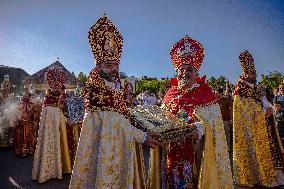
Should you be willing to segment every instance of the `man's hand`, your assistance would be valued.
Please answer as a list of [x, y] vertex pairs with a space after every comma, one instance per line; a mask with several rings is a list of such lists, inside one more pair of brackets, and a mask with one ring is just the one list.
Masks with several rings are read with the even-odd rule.
[[158, 141], [159, 135], [159, 133], [155, 132], [148, 132], [147, 135], [147, 137], [144, 143], [145, 144], [149, 145], [151, 148], [156, 148], [154, 147], [159, 146], [162, 144]]

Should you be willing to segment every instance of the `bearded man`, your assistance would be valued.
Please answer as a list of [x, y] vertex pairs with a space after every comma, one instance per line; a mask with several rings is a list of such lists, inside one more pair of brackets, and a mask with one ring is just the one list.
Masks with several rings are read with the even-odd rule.
[[[199, 77], [198, 70], [200, 69], [204, 56], [204, 50], [201, 44], [188, 36], [186, 36], [174, 45], [170, 53], [172, 61], [177, 73], [177, 78], [172, 78], [172, 87], [166, 94], [163, 100], [162, 108], [166, 109], [179, 118], [187, 122], [189, 127], [196, 127], [195, 131], [189, 137], [181, 136], [179, 140], [170, 143], [163, 147], [162, 154], [156, 149], [152, 150], [151, 159], [151, 169], [150, 188], [171, 188], [175, 189], [186, 188], [210, 188], [214, 189], [219, 188], [233, 188], [232, 177], [226, 139], [221, 112], [215, 96], [209, 86], [205, 81], [205, 77]], [[205, 140], [202, 142], [203, 134]], [[155, 181], [154, 177], [159, 177]], [[160, 166], [160, 169], [155, 169]], [[160, 176], [162, 173], [162, 179]]]
[[91, 71], [85, 86], [84, 93], [86, 113], [84, 119], [77, 152], [72, 176], [69, 188], [141, 188], [139, 181], [135, 180], [136, 169], [134, 166], [136, 156], [135, 151], [135, 142], [148, 144], [149, 146], [154, 147], [160, 143], [155, 139], [156, 133], [146, 133], [131, 125], [129, 120], [130, 113], [122, 91], [120, 91], [119, 72], [119, 64], [122, 51], [123, 40], [121, 35], [117, 29], [105, 15], [89, 30], [89, 41], [96, 60], [96, 67]]

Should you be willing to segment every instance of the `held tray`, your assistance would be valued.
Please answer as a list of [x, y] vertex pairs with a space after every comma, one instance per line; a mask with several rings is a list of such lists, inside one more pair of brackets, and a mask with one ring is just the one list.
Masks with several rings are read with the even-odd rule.
[[181, 119], [179, 119], [168, 111], [160, 108], [160, 107], [153, 105], [155, 106], [136, 106], [135, 108], [131, 109], [130, 110], [132, 116], [131, 123], [136, 127], [145, 131], [150, 132], [158, 132], [160, 135], [159, 140], [160, 138], [160, 142], [165, 143], [182, 140], [191, 136], [192, 132], [195, 128], [195, 126], [190, 125], [186, 122]]

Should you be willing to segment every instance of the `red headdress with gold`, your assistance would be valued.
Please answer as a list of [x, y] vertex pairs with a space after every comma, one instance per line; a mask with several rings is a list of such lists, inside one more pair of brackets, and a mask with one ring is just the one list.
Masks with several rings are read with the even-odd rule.
[[50, 69], [47, 74], [47, 77], [48, 83], [51, 89], [53, 89], [57, 90], [61, 89], [64, 83], [65, 83], [66, 75], [63, 71], [57, 68], [53, 68], [55, 69]]
[[94, 26], [91, 27], [89, 33], [89, 37], [88, 35], [90, 45], [92, 49], [92, 51], [96, 60], [96, 64], [101, 64], [108, 61], [112, 62], [116, 62], [119, 63], [120, 61], [122, 50], [123, 43], [123, 39], [121, 35], [118, 30], [106, 16], [107, 15], [103, 15], [97, 22]]
[[250, 51], [244, 50], [245, 51], [241, 52], [239, 58], [243, 73], [256, 73], [255, 67], [254, 64], [254, 60], [252, 56], [249, 52]]
[[171, 51], [170, 53], [173, 64], [175, 68], [176, 69], [177, 69], [183, 64], [187, 64], [191, 65], [198, 70], [200, 69], [204, 56], [204, 50], [201, 44], [197, 41], [186, 35], [186, 36], [179, 41], [173, 46]]

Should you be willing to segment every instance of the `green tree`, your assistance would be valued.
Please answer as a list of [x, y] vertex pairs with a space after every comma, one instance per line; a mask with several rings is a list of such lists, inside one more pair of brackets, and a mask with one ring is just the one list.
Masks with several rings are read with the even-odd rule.
[[212, 90], [216, 90], [218, 86], [217, 81], [217, 79], [213, 76], [207, 80], [207, 82], [211, 88]]
[[169, 84], [169, 80], [168, 79], [164, 79], [159, 81], [160, 82], [160, 86], [159, 91], [160, 91], [164, 94], [166, 92], [168, 91], [166, 91]]
[[226, 90], [226, 82], [228, 81], [228, 90], [232, 91], [233, 90], [235, 86], [229, 81], [223, 76], [222, 75], [220, 76], [217, 78], [216, 78], [213, 76], [207, 80], [207, 84], [208, 83], [212, 90], [216, 90], [219, 87], [224, 88], [222, 89]]
[[139, 81], [136, 86], [136, 94], [138, 94], [145, 91], [148, 91], [156, 93], [160, 91], [164, 93], [166, 88], [167, 81], [166, 79], [162, 80], [144, 80], [146, 79]]
[[268, 89], [273, 90], [279, 86], [283, 81], [284, 77], [283, 73], [282, 73], [278, 71], [274, 71], [272, 72], [268, 72], [268, 75], [264, 74], [261, 74], [261, 81], [258, 83], [262, 84], [268, 88]]
[[79, 73], [77, 78], [79, 82], [83, 84], [85, 87], [85, 82], [87, 81], [87, 77], [86, 74], [85, 74], [82, 72]]

